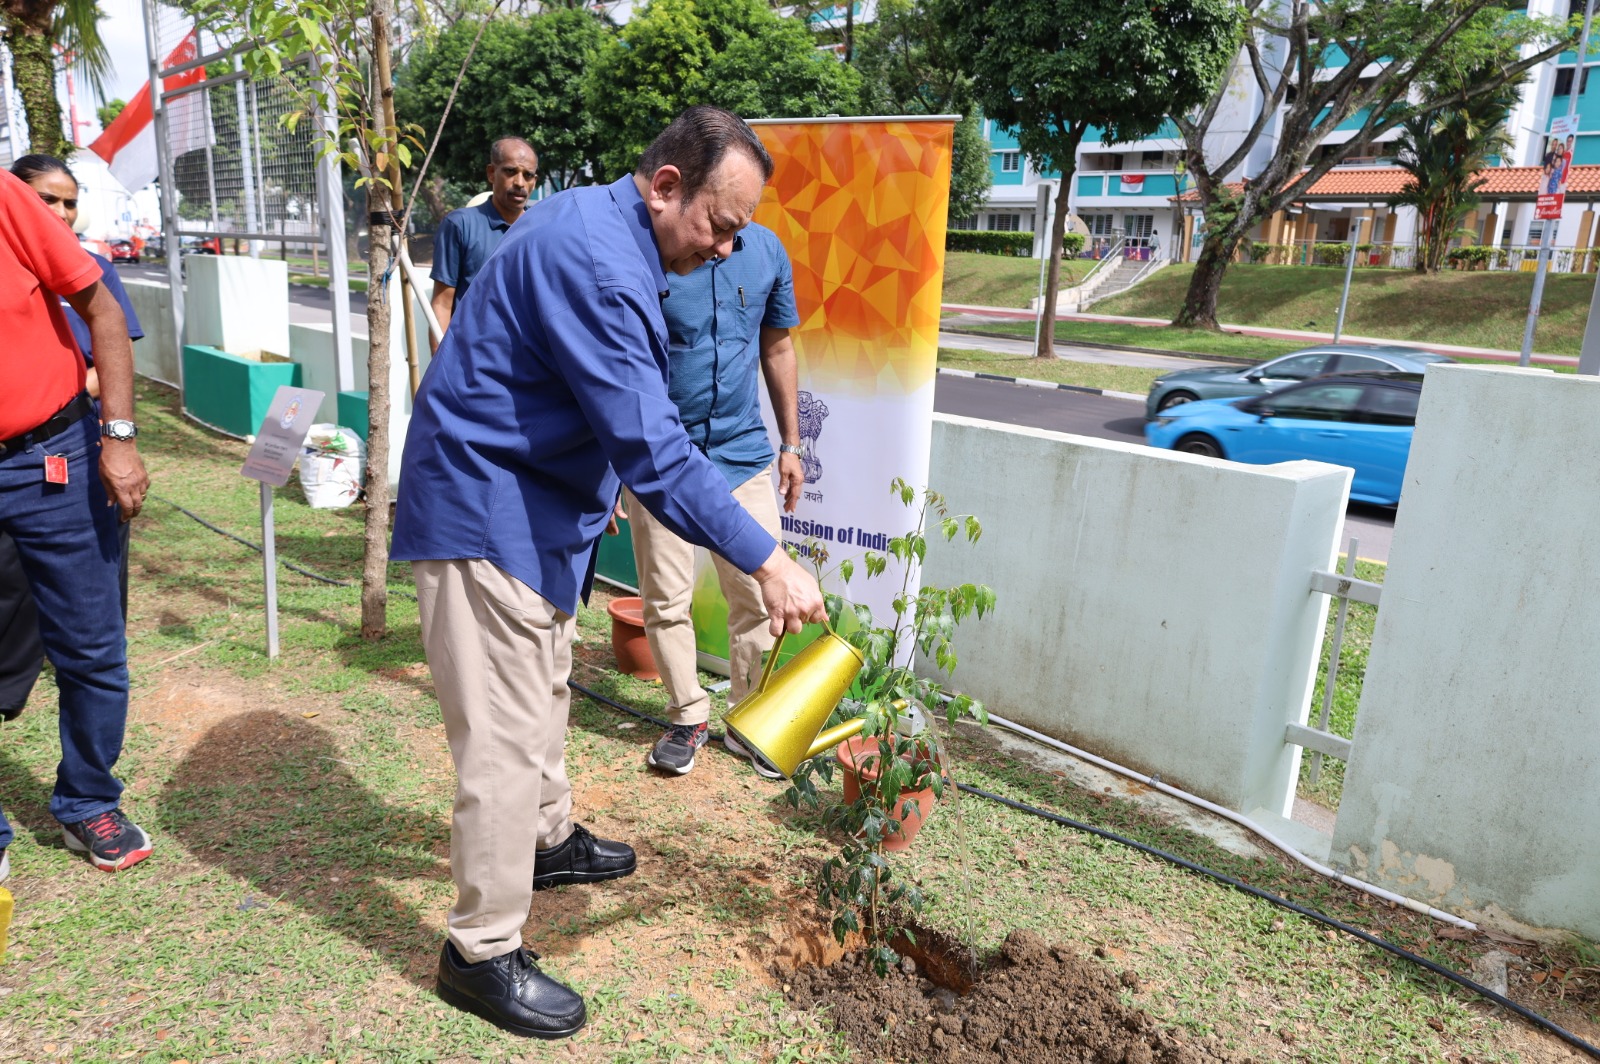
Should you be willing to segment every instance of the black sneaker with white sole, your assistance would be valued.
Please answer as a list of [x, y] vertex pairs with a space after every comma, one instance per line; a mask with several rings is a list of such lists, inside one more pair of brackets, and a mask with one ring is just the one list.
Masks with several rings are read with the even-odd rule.
[[709, 735], [708, 725], [703, 722], [695, 725], [672, 725], [654, 745], [646, 758], [648, 765], [666, 772], [679, 775], [687, 774], [694, 768], [696, 752], [707, 743]]
[[113, 809], [79, 822], [63, 825], [64, 840], [68, 850], [86, 854], [95, 867], [106, 872], [126, 870], [151, 855], [152, 845], [146, 833], [123, 814], [120, 809]]
[[735, 756], [749, 761], [757, 775], [764, 778], [774, 780], [785, 778], [782, 772], [773, 767], [738, 741], [734, 734], [730, 731], [724, 735], [723, 743], [726, 750]]

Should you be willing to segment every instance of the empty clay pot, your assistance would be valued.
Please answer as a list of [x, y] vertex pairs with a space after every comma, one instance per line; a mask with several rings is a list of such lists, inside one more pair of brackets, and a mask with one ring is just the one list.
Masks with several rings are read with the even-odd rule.
[[612, 619], [612, 644], [614, 657], [619, 670], [638, 679], [652, 681], [660, 679], [645, 632], [641, 599], [637, 597], [624, 597], [612, 600], [606, 609]]

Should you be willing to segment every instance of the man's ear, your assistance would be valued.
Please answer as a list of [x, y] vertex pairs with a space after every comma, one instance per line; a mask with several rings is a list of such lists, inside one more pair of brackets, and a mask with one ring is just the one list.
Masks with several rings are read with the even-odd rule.
[[682, 188], [682, 180], [681, 173], [677, 167], [669, 164], [659, 167], [651, 177], [649, 183], [649, 204], [653, 209], [662, 210], [680, 197]]
[[486, 166], [486, 181], [491, 190], [494, 186], [496, 168], [495, 164], [491, 163]]

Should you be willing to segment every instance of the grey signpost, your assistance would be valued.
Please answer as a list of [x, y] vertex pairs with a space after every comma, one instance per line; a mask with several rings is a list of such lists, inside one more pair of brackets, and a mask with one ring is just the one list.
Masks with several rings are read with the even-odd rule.
[[1333, 342], [1338, 343], [1341, 337], [1345, 319], [1346, 309], [1360, 232], [1364, 217], [1358, 215], [1352, 219], [1350, 239], [1343, 289], [1337, 315]]
[[275, 538], [272, 489], [286, 483], [324, 396], [322, 391], [281, 385], [275, 395], [240, 474], [260, 482], [268, 658], [277, 658], [279, 651], [277, 612]]

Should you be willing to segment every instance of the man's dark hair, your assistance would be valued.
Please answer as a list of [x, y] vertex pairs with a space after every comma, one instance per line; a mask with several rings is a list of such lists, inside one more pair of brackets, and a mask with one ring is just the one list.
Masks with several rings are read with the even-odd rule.
[[505, 161], [510, 147], [514, 145], [519, 145], [526, 148], [537, 158], [537, 152], [531, 144], [523, 138], [516, 136], [506, 136], [493, 141], [490, 147], [489, 158], [490, 165], [499, 165]]
[[774, 166], [772, 159], [754, 132], [741, 118], [729, 111], [708, 105], [697, 105], [686, 110], [661, 132], [642, 155], [636, 173], [648, 180], [663, 166], [674, 165], [681, 174], [683, 199], [685, 203], [693, 199], [731, 149], [741, 152], [760, 166], [764, 182], [772, 177]]
[[75, 176], [63, 161], [53, 156], [42, 154], [30, 154], [17, 159], [10, 168], [11, 174], [25, 182], [30, 182], [36, 177], [51, 173], [61, 173], [76, 181]]

